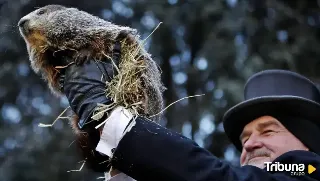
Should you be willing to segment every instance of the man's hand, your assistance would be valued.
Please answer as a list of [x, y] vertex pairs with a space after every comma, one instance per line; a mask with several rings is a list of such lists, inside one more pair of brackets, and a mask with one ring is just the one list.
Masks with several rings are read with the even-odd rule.
[[109, 171], [110, 168], [109, 157], [95, 150], [100, 138], [100, 131], [94, 127], [106, 118], [103, 118], [99, 121], [92, 121], [91, 117], [95, 109], [98, 104], [108, 104], [112, 102], [111, 99], [106, 96], [106, 82], [111, 80], [113, 76], [112, 63], [101, 62], [101, 61], [90, 60], [81, 65], [72, 64], [65, 68], [64, 73], [60, 80], [61, 90], [66, 96], [69, 102], [69, 104], [74, 113], [79, 117], [78, 128], [83, 132], [79, 135], [77, 135], [77, 144], [86, 162], [86, 166], [91, 169], [98, 172], [104, 172]]
[[82, 129], [90, 124], [90, 128], [95, 126], [93, 122], [98, 122], [96, 121], [90, 121], [92, 114], [94, 110], [98, 104], [108, 104], [112, 103], [111, 99], [106, 96], [106, 82], [110, 81], [113, 76], [112, 63], [108, 63], [100, 61], [91, 60], [81, 65], [72, 64], [66, 68], [64, 76], [62, 81], [63, 85], [63, 91], [67, 98], [69, 102], [71, 109], [79, 116], [80, 120], [78, 125], [80, 129]]

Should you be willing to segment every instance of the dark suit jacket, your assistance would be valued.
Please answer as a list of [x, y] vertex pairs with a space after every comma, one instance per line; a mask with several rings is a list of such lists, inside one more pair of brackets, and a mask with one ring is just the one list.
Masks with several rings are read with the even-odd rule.
[[273, 162], [287, 163], [306, 164], [307, 169], [309, 163], [318, 169], [310, 175], [305, 169], [305, 175], [301, 176], [295, 176], [288, 172], [268, 172], [264, 169], [260, 169], [253, 166], [245, 166], [241, 167], [233, 166], [224, 161], [220, 160], [205, 149], [201, 148], [193, 141], [181, 135], [142, 118], [138, 118], [134, 127], [123, 137], [114, 153], [112, 162], [113, 166], [126, 174], [139, 181], [290, 181], [295, 181], [302, 180], [309, 181], [320, 180], [320, 156], [314, 153], [306, 151], [291, 151], [280, 156]]

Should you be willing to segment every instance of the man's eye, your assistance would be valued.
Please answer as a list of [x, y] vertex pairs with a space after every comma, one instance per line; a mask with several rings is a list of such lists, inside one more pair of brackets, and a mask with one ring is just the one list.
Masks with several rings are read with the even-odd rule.
[[242, 144], [243, 146], [247, 141], [249, 139], [245, 138], [247, 139], [243, 139]]
[[275, 132], [272, 130], [265, 130], [263, 133], [263, 134]]

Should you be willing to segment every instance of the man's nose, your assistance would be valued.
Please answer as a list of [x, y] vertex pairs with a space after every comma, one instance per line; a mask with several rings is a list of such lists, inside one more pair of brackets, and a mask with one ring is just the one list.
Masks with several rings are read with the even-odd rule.
[[244, 149], [248, 152], [249, 152], [262, 147], [263, 145], [260, 139], [258, 139], [260, 138], [254, 135], [251, 135], [249, 139], [247, 140], [243, 146]]
[[24, 27], [25, 25], [26, 24], [27, 24], [29, 20], [27, 19], [21, 19], [18, 23], [19, 28], [20, 27]]

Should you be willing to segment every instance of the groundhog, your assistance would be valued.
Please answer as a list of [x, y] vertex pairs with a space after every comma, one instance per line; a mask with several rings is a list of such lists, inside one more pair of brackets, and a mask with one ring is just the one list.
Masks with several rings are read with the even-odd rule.
[[[157, 121], [162, 117], [158, 114], [163, 108], [162, 92], [166, 89], [161, 82], [161, 71], [151, 57], [141, 45], [140, 37], [135, 29], [128, 27], [117, 25], [88, 13], [75, 8], [58, 5], [47, 5], [32, 12], [21, 18], [18, 24], [20, 32], [26, 43], [28, 53], [32, 69], [46, 81], [51, 91], [57, 96], [64, 96], [60, 90], [59, 81], [61, 74], [57, 67], [62, 67], [67, 65], [71, 62], [62, 62], [61, 56], [67, 56], [72, 58], [72, 60], [80, 64], [91, 59], [105, 61], [107, 56], [113, 57], [113, 49], [116, 42], [127, 42], [121, 44], [120, 61], [124, 61], [124, 57], [128, 57], [128, 51], [122, 52], [123, 49], [130, 50], [128, 47], [136, 47], [141, 46], [134, 59], [144, 63], [145, 68], [137, 72], [141, 87], [139, 91], [143, 93], [141, 100], [143, 103], [143, 108], [140, 113], [146, 115], [157, 115], [150, 118], [153, 121]], [[86, 165], [92, 169], [99, 172], [103, 172], [109, 165], [105, 158], [95, 151], [95, 147], [99, 139], [99, 134], [91, 134], [89, 140], [87, 135], [83, 130], [79, 130], [77, 125], [79, 120], [76, 114], [70, 122], [77, 138], [77, 142], [86, 160]], [[121, 72], [121, 66], [119, 71]]]

